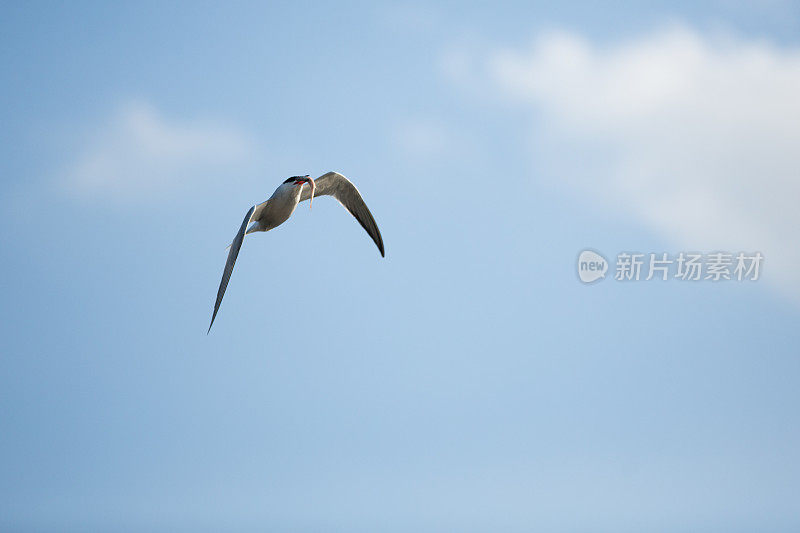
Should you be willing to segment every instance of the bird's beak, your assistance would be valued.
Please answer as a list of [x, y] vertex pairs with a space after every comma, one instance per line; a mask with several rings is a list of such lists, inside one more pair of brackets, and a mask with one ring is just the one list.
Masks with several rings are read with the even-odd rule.
[[311, 210], [313, 203], [313, 199], [315, 191], [315, 183], [313, 179], [308, 176], [307, 175], [305, 181], [311, 186], [310, 207]]

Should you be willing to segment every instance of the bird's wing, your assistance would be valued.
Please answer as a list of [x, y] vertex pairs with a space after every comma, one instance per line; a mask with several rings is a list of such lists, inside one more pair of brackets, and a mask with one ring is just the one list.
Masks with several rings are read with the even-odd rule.
[[271, 199], [256, 205], [254, 211], [252, 215], [252, 221], [258, 221], [261, 217], [263, 212], [270, 203]]
[[[331, 195], [351, 213], [370, 236], [377, 246], [382, 256], [384, 256], [384, 247], [381, 235], [377, 225], [373, 217], [358, 190], [346, 177], [336, 172], [329, 172], [315, 180], [315, 190], [314, 197], [325, 195]], [[310, 187], [303, 187], [300, 199], [301, 202], [310, 199], [311, 195]]]
[[216, 316], [227, 287], [237, 258], [244, 239], [246, 229], [254, 213], [256, 206], [252, 206], [248, 211], [240, 228], [231, 244], [228, 256], [218, 291], [210, 326], [207, 333], [209, 332]]

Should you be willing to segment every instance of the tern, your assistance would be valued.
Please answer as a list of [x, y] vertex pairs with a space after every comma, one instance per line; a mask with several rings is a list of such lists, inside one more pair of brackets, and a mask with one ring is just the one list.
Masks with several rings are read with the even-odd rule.
[[314, 197], [326, 195], [332, 196], [351, 213], [374, 241], [383, 257], [385, 256], [381, 234], [373, 217], [357, 188], [342, 174], [335, 172], [329, 172], [314, 180], [307, 175], [290, 177], [281, 184], [267, 201], [250, 207], [237, 233], [229, 247], [229, 252], [220, 284], [208, 333], [217, 314], [230, 279], [234, 266], [245, 236], [255, 232], [266, 232], [284, 223], [293, 213], [300, 202], [308, 200], [312, 206]]

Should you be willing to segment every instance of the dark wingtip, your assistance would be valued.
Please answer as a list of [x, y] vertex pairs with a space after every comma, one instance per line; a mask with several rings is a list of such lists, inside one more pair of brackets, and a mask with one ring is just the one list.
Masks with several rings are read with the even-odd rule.
[[[372, 218], [372, 222], [375, 228], [375, 234], [374, 234], [368, 230], [368, 232], [372, 238], [372, 239], [378, 248], [382, 257], [385, 257], [385, 253], [383, 240], [379, 229]], [[362, 224], [365, 230], [367, 225]]]
[[209, 327], [207, 331], [207, 336], [210, 332], [210, 330], [213, 325], [214, 322], [219, 308], [219, 302], [216, 303], [215, 307]]

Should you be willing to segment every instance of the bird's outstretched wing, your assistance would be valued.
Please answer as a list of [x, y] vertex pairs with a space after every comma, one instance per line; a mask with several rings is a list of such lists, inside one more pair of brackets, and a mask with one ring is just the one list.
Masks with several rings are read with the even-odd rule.
[[246, 229], [253, 215], [256, 205], [249, 209], [239, 230], [230, 246], [227, 260], [218, 291], [211, 322], [207, 333], [209, 332], [216, 316], [227, 287], [237, 258], [244, 239]]
[[254, 209], [255, 209], [252, 215], [252, 221], [257, 221], [261, 218], [264, 211], [269, 205], [272, 199], [266, 201], [256, 205]]
[[[315, 180], [315, 190], [314, 197], [325, 195], [331, 195], [351, 213], [370, 236], [377, 246], [382, 256], [385, 256], [382, 238], [377, 225], [373, 217], [358, 190], [346, 177], [336, 172], [329, 172]], [[310, 200], [311, 194], [310, 187], [304, 187], [300, 198], [300, 202]]]

